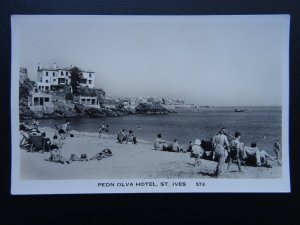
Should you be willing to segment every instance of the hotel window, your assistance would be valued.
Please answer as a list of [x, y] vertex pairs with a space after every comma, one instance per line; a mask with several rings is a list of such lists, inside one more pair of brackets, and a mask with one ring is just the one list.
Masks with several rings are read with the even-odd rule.
[[46, 97], [44, 100], [44, 102], [49, 102], [49, 97]]
[[48, 80], [45, 80], [46, 83], [48, 83]]
[[53, 78], [55, 76], [55, 72], [53, 72]]
[[68, 75], [68, 72], [66, 72], [66, 75]]
[[92, 76], [90, 72], [89, 75], [90, 78]]
[[92, 82], [93, 81], [89, 80], [89, 84], [92, 84]]
[[63, 75], [63, 71], [62, 70], [61, 75]]
[[39, 105], [39, 98], [38, 97], [34, 97], [34, 105]]
[[48, 72], [46, 72], [46, 76], [48, 76]]
[[55, 80], [57, 79], [53, 79], [53, 82], [57, 81]]
[[92, 103], [94, 106], [95, 102], [95, 99], [92, 99]]

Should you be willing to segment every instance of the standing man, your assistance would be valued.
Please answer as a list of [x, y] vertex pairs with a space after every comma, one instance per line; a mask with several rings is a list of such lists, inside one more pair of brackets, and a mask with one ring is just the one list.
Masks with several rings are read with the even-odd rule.
[[241, 133], [239, 132], [235, 132], [234, 137], [236, 138], [231, 141], [229, 156], [229, 160], [227, 170], [229, 171], [231, 164], [233, 160], [237, 159], [237, 163], [239, 172], [241, 172], [241, 165], [242, 147], [243, 143], [240, 142], [241, 137]]
[[100, 127], [99, 125], [99, 139], [104, 131], [105, 133], [106, 127], [104, 123], [104, 121]]
[[216, 177], [218, 177], [219, 176], [226, 158], [225, 155], [225, 147], [229, 148], [229, 144], [226, 134], [225, 136], [226, 132], [225, 128], [222, 128], [218, 133], [213, 139], [213, 145], [215, 153], [215, 158], [216, 158], [218, 162], [215, 173]]
[[276, 158], [274, 159], [279, 159], [280, 155], [280, 149], [281, 151], [279, 140], [277, 140], [274, 145], [273, 148], [274, 153], [275, 151]]

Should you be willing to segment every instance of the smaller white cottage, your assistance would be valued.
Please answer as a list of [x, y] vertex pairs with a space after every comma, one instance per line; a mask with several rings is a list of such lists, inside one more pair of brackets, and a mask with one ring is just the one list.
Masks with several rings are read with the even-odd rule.
[[29, 96], [28, 101], [28, 105], [32, 111], [43, 111], [52, 110], [53, 108], [52, 95], [47, 93], [42, 92], [36, 88], [35, 87], [31, 93], [31, 96]]
[[100, 106], [97, 96], [94, 97], [90, 96], [80, 96], [79, 99], [79, 103], [81, 104], [89, 107], [100, 108]]

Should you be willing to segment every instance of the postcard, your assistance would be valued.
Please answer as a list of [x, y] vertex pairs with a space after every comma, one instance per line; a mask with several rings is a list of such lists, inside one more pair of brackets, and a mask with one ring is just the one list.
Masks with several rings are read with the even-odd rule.
[[290, 192], [289, 147], [289, 41], [290, 15], [240, 15], [182, 16], [103, 16], [31, 15], [13, 15], [11, 19], [12, 39], [11, 88], [11, 131], [12, 140], [11, 195], [61, 194], [153, 193], [199, 193]]

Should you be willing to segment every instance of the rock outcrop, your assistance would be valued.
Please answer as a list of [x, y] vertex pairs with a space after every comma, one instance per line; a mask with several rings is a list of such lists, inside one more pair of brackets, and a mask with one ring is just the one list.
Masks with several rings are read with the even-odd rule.
[[19, 111], [20, 119], [32, 118], [34, 116], [34, 112], [28, 107], [28, 98], [32, 89], [33, 89], [34, 83], [35, 82], [30, 81], [30, 80], [27, 75], [27, 71], [24, 67], [23, 69], [23, 71], [21, 67], [20, 71], [19, 88]]
[[169, 113], [169, 111], [163, 107], [157, 104], [147, 103], [140, 103], [139, 105], [135, 107], [135, 112], [138, 114], [165, 114]]

